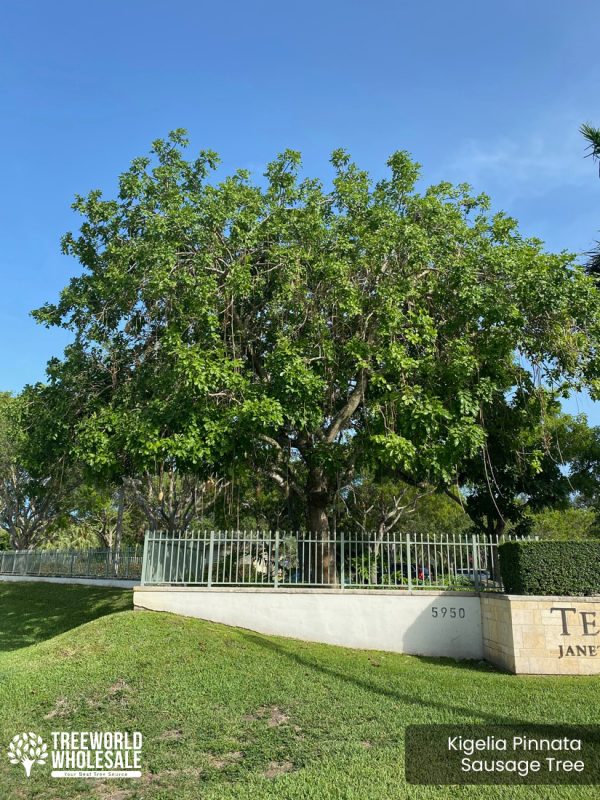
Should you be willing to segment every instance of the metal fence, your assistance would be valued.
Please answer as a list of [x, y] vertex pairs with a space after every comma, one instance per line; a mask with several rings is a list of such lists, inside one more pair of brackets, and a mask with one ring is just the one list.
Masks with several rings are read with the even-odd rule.
[[143, 551], [141, 546], [123, 548], [117, 551], [109, 549], [64, 550], [0, 551], [0, 574], [30, 576], [104, 578], [130, 580], [140, 580], [142, 571]]
[[479, 535], [431, 535], [391, 534], [382, 538], [341, 535], [326, 541], [309, 534], [272, 531], [208, 531], [183, 535], [150, 532], [146, 535], [141, 583], [145, 585], [233, 586], [295, 587], [300, 586], [354, 588], [482, 590], [498, 590], [502, 588], [497, 566], [497, 541]]

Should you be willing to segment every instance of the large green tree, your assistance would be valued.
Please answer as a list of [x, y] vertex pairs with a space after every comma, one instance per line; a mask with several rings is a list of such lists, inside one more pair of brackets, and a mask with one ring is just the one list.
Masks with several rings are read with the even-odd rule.
[[[63, 251], [79, 260], [84, 270], [63, 291], [59, 301], [34, 312], [40, 322], [72, 329], [76, 340], [50, 372], [53, 391], [65, 384], [78, 409], [71, 416], [80, 451], [99, 469], [127, 461], [130, 471], [141, 473], [158, 461], [202, 477], [229, 474], [232, 465], [244, 463], [303, 500], [309, 528], [325, 540], [329, 537], [331, 511], [337, 492], [363, 470], [393, 474], [416, 486], [453, 484], [461, 464], [483, 450], [492, 405], [523, 384], [523, 370], [532, 375], [531, 392], [543, 384], [560, 393], [582, 385], [598, 389], [598, 291], [569, 254], [546, 254], [540, 241], [521, 237], [514, 220], [501, 213], [490, 215], [488, 198], [445, 183], [417, 192], [418, 166], [402, 151], [389, 158], [389, 176], [375, 184], [341, 149], [332, 154], [333, 182], [329, 188], [316, 179], [300, 178], [300, 154], [287, 150], [267, 167], [264, 181], [253, 183], [243, 169], [218, 182], [209, 178], [218, 158], [210, 151], [186, 161], [184, 131], [154, 142], [150, 157], [136, 159], [120, 179], [119, 196], [106, 201], [97, 190], [76, 200], [74, 208], [84, 217], [78, 234], [64, 237]], [[322, 570], [326, 580], [335, 578], [335, 565], [324, 547]]]

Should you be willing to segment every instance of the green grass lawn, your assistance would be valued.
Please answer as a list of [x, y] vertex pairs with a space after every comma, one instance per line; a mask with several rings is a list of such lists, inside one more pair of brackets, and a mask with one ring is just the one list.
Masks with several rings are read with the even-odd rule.
[[[597, 724], [600, 714], [599, 678], [520, 677], [503, 674], [482, 663], [470, 663], [350, 650], [265, 636], [174, 615], [131, 611], [131, 591], [31, 583], [0, 585], [0, 798], [98, 798], [104, 800], [197, 800], [305, 800], [387, 800], [399, 798], [597, 798], [599, 788], [447, 787], [408, 787], [404, 782], [403, 740], [408, 723], [486, 723], [553, 722]], [[144, 736], [142, 780], [110, 781], [50, 779], [48, 766], [34, 768], [28, 781], [21, 766], [10, 765], [3, 752], [13, 736], [23, 730], [33, 730], [50, 742], [50, 730], [140, 730]]]

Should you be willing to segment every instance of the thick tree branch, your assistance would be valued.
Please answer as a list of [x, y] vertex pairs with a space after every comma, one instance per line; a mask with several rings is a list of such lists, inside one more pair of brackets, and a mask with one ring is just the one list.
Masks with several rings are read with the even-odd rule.
[[332, 421], [325, 433], [325, 440], [328, 444], [334, 442], [338, 435], [345, 427], [363, 400], [367, 384], [367, 375], [364, 369], [359, 374], [356, 386], [348, 398], [345, 404]]

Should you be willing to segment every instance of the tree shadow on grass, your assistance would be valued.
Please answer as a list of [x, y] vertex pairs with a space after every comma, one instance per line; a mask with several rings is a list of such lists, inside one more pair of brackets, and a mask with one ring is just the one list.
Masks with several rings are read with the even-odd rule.
[[[402, 690], [396, 686], [383, 686], [350, 673], [333, 668], [314, 658], [307, 658], [274, 641], [253, 633], [243, 632], [243, 637], [253, 644], [276, 653], [301, 666], [353, 685], [363, 690], [404, 705], [410, 705], [442, 713], [445, 718], [449, 712], [468, 718], [468, 724], [475, 724], [475, 721], [497, 724], [530, 724], [531, 720], [515, 715], [505, 715], [495, 712], [488, 712], [480, 708], [474, 709], [443, 701], [438, 701], [416, 693], [412, 694]], [[411, 657], [428, 663], [471, 672], [486, 672], [492, 677], [504, 674], [479, 662], [461, 662], [425, 657]]]
[[103, 616], [132, 608], [131, 590], [115, 588], [28, 582], [20, 583], [0, 583], [0, 652], [19, 649], [53, 637], [59, 634]]

